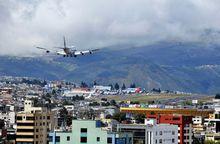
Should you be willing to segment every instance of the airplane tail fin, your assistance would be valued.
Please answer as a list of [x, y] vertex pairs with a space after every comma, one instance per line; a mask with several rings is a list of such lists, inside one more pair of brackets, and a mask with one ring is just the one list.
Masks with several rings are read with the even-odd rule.
[[63, 37], [64, 43], [64, 48], [66, 48], [66, 43], [65, 36]]

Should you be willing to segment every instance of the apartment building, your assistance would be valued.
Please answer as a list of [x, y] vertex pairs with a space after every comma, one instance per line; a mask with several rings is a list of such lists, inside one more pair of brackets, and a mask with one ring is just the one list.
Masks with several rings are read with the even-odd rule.
[[32, 106], [34, 105], [33, 101], [27, 100], [26, 99], [24, 106], [24, 111], [20, 112], [18, 112], [16, 118], [17, 119], [16, 142], [18, 144], [47, 144], [48, 138], [48, 133], [52, 130], [53, 130], [55, 122], [53, 113], [52, 113], [45, 108], [40, 107], [36, 107]]

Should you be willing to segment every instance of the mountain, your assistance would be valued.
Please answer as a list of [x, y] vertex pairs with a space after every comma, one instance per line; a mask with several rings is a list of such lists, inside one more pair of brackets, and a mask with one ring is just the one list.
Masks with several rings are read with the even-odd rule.
[[205, 93], [214, 94], [220, 91], [220, 45], [208, 43], [201, 43], [162, 42], [155, 44], [146, 46], [134, 47], [116, 46], [108, 48], [104, 48], [95, 54], [84, 57], [73, 58], [51, 57], [24, 58], [20, 57], [0, 56], [0, 75], [5, 76], [5, 75], [12, 76], [23, 76], [34, 77], [51, 80], [65, 80], [77, 82], [84, 81], [91, 84], [94, 80], [101, 84], [119, 83], [120, 84], [125, 83], [128, 87], [133, 81], [136, 85], [144, 87], [148, 89], [157, 88], [197, 93]]

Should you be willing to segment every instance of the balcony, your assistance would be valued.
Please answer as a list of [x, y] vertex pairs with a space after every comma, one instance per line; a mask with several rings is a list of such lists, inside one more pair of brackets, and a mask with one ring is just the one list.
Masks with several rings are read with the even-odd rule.
[[16, 142], [34, 142], [34, 138], [16, 138]]
[[17, 120], [17, 123], [34, 123], [34, 120]]
[[34, 126], [17, 126], [17, 129], [34, 129]]
[[16, 132], [16, 135], [23, 135], [30, 136], [34, 135], [34, 132]]

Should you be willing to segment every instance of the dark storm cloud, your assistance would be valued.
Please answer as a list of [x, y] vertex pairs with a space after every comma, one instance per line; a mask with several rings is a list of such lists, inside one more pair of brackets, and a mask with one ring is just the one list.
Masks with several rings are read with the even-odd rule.
[[83, 49], [109, 46], [113, 45], [122, 44], [143, 45], [160, 41], [204, 41], [206, 38], [206, 32], [214, 31], [215, 32], [214, 36], [215, 42], [218, 42], [220, 26], [220, 15], [218, 15], [220, 7], [220, 1], [216, 0], [158, 0], [123, 0], [119, 1], [115, 0], [110, 0], [106, 1], [100, 0], [19, 0], [0, 0], [0, 24], [1, 28], [0, 39], [0, 44], [1, 54], [23, 55], [30, 54], [38, 51], [32, 46], [36, 45], [52, 47], [58, 45], [62, 45], [62, 36], [66, 34], [69, 45], [73, 44]]

